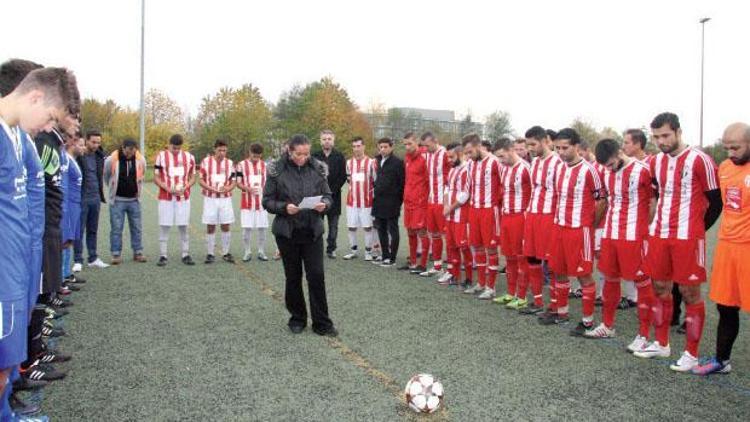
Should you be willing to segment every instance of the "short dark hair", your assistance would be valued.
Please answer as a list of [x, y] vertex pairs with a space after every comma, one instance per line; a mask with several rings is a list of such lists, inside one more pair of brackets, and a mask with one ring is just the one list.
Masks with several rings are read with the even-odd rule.
[[0, 65], [0, 97], [6, 96], [12, 92], [30, 72], [43, 67], [42, 65], [31, 61], [20, 59], [12, 59], [5, 62]]
[[557, 132], [551, 129], [546, 129], [545, 131], [550, 140], [554, 140], [557, 136]]
[[93, 137], [102, 137], [102, 136], [101, 132], [97, 129], [91, 129], [86, 132], [86, 140], [88, 140]]
[[668, 124], [673, 131], [680, 129], [680, 124], [678, 116], [676, 114], [669, 112], [664, 112], [656, 116], [652, 121], [650, 125], [651, 129], [656, 129]]
[[607, 138], [608, 139], [603, 139], [598, 142], [595, 148], [595, 156], [597, 163], [604, 164], [608, 161], [620, 151], [621, 147], [619, 143], [613, 139]]
[[259, 143], [254, 143], [250, 145], [248, 149], [250, 153], [257, 154], [262, 154], [264, 150], [263, 145]]
[[69, 70], [65, 68], [55, 67], [48, 67], [33, 70], [27, 74], [25, 78], [19, 83], [16, 89], [22, 94], [37, 89], [44, 91], [48, 101], [63, 109], [71, 116], [78, 116], [80, 113], [80, 96], [75, 75]]
[[393, 146], [394, 143], [392, 139], [387, 137], [382, 137], [384, 138], [380, 138], [377, 143], [378, 145], [383, 144], [388, 144], [389, 146]]
[[488, 150], [489, 150], [492, 148], [492, 144], [490, 141], [486, 140], [483, 140], [479, 143], [483, 146]]
[[640, 144], [642, 150], [645, 150], [647, 143], [647, 139], [646, 135], [643, 130], [639, 129], [628, 129], [625, 131], [625, 135], [629, 135], [633, 141]]
[[169, 140], [169, 144], [174, 145], [178, 145], [176, 146], [182, 145], [184, 141], [182, 135], [180, 134], [173, 134], [170, 138]]
[[547, 133], [543, 127], [537, 125], [533, 126], [526, 131], [524, 137], [527, 139], [535, 139], [539, 141], [543, 141], [547, 137]]
[[289, 151], [293, 151], [297, 146], [304, 145], [310, 145], [310, 142], [308, 138], [303, 134], [295, 134], [289, 139], [288, 144]]
[[456, 142], [452, 142], [445, 146], [445, 147], [447, 151], [450, 151], [454, 149], [461, 149], [462, 145], [460, 143]]
[[415, 137], [415, 136], [414, 132], [410, 131], [409, 131], [404, 134], [403, 139], [409, 139]]
[[122, 149], [131, 148], [136, 148], [137, 150], [137, 142], [132, 138], [125, 138], [122, 143]]
[[580, 136], [574, 129], [570, 128], [565, 128], [556, 133], [554, 140], [569, 140], [571, 145], [578, 145], [582, 143]]
[[352, 144], [356, 142], [362, 142], [364, 145], [364, 140], [361, 136], [357, 136], [353, 138], [352, 138], [351, 142]]
[[494, 152], [501, 149], [506, 151], [510, 150], [513, 144], [513, 142], [510, 138], [503, 137], [498, 140], [495, 144], [492, 150]]
[[422, 141], [426, 141], [428, 139], [433, 139], [435, 138], [432, 132], [428, 131], [427, 131], [423, 133], [420, 138]]
[[222, 147], [227, 147], [228, 145], [226, 141], [222, 139], [217, 139], [214, 143], [214, 148]]

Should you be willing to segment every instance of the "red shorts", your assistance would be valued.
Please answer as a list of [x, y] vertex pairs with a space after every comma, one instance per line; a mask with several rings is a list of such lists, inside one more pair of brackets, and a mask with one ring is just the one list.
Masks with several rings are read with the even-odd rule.
[[675, 239], [666, 239], [650, 236], [648, 242], [644, 270], [653, 280], [662, 281], [671, 281], [685, 285], [697, 285], [706, 281], [706, 275], [705, 264], [706, 260], [705, 239], [689, 239], [685, 240]]
[[427, 211], [426, 208], [404, 208], [404, 228], [411, 230], [418, 230], [426, 228], [426, 215]]
[[427, 208], [426, 223], [427, 231], [430, 233], [444, 233], [446, 229], [446, 220], [443, 214], [443, 204], [429, 204]]
[[597, 266], [601, 273], [610, 278], [622, 278], [629, 281], [641, 281], [647, 277], [642, 270], [647, 240], [632, 241], [624, 240], [602, 239], [600, 254]]
[[466, 223], [447, 222], [446, 239], [446, 244], [447, 248], [460, 248], [468, 246], [468, 227]]
[[502, 253], [505, 257], [522, 256], [523, 254], [523, 243], [524, 235], [525, 217], [523, 213], [519, 213], [517, 214], [507, 214], [502, 216], [500, 227], [500, 242]]
[[470, 208], [469, 215], [469, 242], [471, 246], [475, 247], [496, 248], [499, 235], [499, 210], [496, 206], [491, 208]]
[[527, 213], [524, 228], [523, 256], [531, 257], [535, 257], [540, 260], [544, 260], [548, 259], [549, 248], [552, 238], [554, 223], [554, 215], [550, 214], [537, 214]]
[[578, 277], [591, 275], [593, 271], [593, 230], [589, 227], [571, 228], [554, 225], [550, 248], [550, 267], [555, 274], [565, 276], [578, 276]]

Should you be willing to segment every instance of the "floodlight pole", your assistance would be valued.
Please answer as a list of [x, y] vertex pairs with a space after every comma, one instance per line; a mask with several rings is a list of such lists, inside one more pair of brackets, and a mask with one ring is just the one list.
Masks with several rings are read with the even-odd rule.
[[144, 95], [144, 62], [145, 40], [145, 0], [141, 0], [141, 50], [140, 73], [140, 114], [139, 119], [140, 141], [140, 150], [144, 157], [146, 152], [145, 147], [145, 118]]
[[701, 76], [700, 99], [700, 123], [699, 144], [702, 149], [703, 146], [704, 124], [704, 55], [705, 47], [704, 49], [705, 41], [705, 23], [709, 21], [712, 18], [706, 17], [699, 20], [700, 25], [701, 23]]

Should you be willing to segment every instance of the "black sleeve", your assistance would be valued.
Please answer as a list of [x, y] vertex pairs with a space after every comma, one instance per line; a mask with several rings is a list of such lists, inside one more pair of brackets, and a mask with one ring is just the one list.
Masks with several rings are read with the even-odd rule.
[[404, 190], [405, 180], [405, 170], [403, 161], [399, 161], [396, 167], [397, 171], [397, 184], [398, 194], [399, 198], [403, 201]]
[[721, 195], [720, 189], [713, 189], [715, 190], [706, 191], [705, 194], [706, 198], [708, 199], [709, 205], [704, 215], [704, 219], [705, 229], [707, 231], [712, 227], [719, 217], [721, 213], [723, 205]]
[[286, 215], [286, 202], [279, 200], [279, 195], [276, 177], [269, 177], [266, 182], [263, 193], [262, 202], [263, 207], [271, 214]]
[[652, 178], [651, 182], [653, 189], [654, 194], [654, 198], [657, 199], [659, 198], [659, 188], [658, 183], [656, 178]]

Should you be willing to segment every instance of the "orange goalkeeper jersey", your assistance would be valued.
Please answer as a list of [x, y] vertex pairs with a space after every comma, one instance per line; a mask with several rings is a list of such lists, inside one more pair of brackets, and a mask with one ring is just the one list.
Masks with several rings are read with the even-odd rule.
[[723, 206], [723, 213], [719, 230], [718, 239], [738, 243], [750, 242], [750, 162], [739, 167], [727, 159], [719, 166], [719, 182], [722, 194]]

